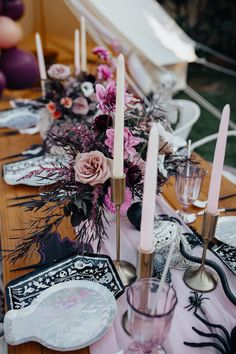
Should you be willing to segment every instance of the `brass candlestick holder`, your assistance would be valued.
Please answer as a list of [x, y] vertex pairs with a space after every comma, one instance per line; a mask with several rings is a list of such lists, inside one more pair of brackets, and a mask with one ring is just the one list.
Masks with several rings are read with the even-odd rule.
[[136, 278], [136, 270], [134, 266], [130, 263], [126, 261], [120, 259], [120, 205], [124, 202], [125, 198], [125, 175], [119, 178], [117, 177], [111, 177], [111, 191], [112, 201], [115, 205], [116, 209], [116, 258], [113, 262], [120, 277], [124, 285], [127, 286], [134, 282]]
[[[137, 250], [137, 278], [139, 279], [152, 277], [153, 273], [154, 261], [154, 249], [150, 252], [146, 252], [142, 250], [138, 247]], [[125, 311], [125, 312], [122, 317], [122, 326], [125, 331], [129, 336], [130, 334], [129, 322], [128, 317], [128, 311]]]
[[205, 269], [205, 264], [206, 254], [209, 242], [214, 238], [218, 217], [219, 214], [209, 214], [206, 210], [204, 214], [202, 234], [204, 244], [203, 246], [202, 261], [200, 266], [194, 266], [189, 268], [185, 271], [183, 279], [186, 285], [190, 288], [195, 291], [204, 292], [209, 292], [215, 289], [217, 284], [217, 280], [218, 278], [216, 273], [210, 269]]
[[137, 279], [146, 278], [152, 277], [153, 273], [154, 261], [154, 249], [150, 252], [146, 252], [142, 250], [138, 247], [137, 252]]

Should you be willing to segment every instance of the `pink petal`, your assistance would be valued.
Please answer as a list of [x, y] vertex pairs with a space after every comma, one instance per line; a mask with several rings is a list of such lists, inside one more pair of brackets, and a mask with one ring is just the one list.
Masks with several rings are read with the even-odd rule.
[[96, 88], [95, 86], [96, 91], [96, 95], [98, 100], [101, 101], [103, 100], [105, 96], [105, 92], [106, 90], [104, 86], [100, 84], [96, 84]]

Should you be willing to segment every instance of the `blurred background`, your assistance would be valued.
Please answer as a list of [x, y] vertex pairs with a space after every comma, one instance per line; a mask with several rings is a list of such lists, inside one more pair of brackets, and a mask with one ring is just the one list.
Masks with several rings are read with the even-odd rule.
[[[216, 1], [204, 0], [160, 0], [159, 2], [169, 14], [190, 37], [198, 43], [196, 50], [198, 57], [206, 59], [226, 69], [236, 72], [236, 4], [235, 0]], [[66, 5], [63, 0], [24, 0], [25, 12], [19, 22], [23, 29], [24, 35], [18, 47], [28, 51], [35, 52], [34, 33], [40, 31], [45, 54], [48, 62], [53, 61], [69, 64], [73, 62], [73, 42], [74, 30], [79, 26], [79, 22]], [[191, 63], [188, 67], [188, 74], [187, 83], [217, 108], [221, 110], [227, 102], [231, 107], [231, 120], [236, 123], [236, 96], [235, 89], [236, 77], [228, 73], [217, 71], [196, 63]], [[201, 107], [201, 116], [191, 131], [190, 137], [194, 142], [202, 137], [218, 131], [219, 121]], [[236, 167], [236, 151], [233, 137], [229, 137], [225, 164]], [[213, 160], [214, 144], [210, 143], [203, 146], [196, 151], [208, 160]], [[88, 60], [93, 61], [90, 49], [94, 45], [93, 40], [88, 39]], [[174, 98], [188, 98], [184, 93], [180, 92]], [[232, 62], [225, 60], [224, 55], [232, 59]], [[216, 56], [215, 50], [221, 54]]]

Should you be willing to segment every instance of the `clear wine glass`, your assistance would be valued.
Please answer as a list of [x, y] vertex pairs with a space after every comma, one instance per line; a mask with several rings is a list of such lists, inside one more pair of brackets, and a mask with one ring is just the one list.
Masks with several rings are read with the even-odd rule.
[[178, 200], [182, 206], [182, 209], [178, 212], [180, 216], [184, 221], [185, 223], [189, 223], [193, 222], [196, 218], [194, 214], [189, 213], [188, 210], [189, 206], [196, 200], [197, 200], [199, 195], [202, 183], [203, 177], [205, 176], [206, 172], [204, 169], [197, 165], [196, 165], [189, 162], [185, 164], [178, 167], [177, 170], [175, 185], [176, 196]]
[[134, 340], [134, 341], [125, 352], [125, 354], [139, 354], [143, 353], [148, 354], [153, 354], [164, 353], [163, 349], [160, 347], [165, 339], [169, 332], [174, 311], [177, 301], [176, 293], [173, 287], [165, 283], [162, 289], [160, 296], [158, 296], [159, 300], [157, 302], [157, 292], [159, 285], [159, 281], [155, 278], [145, 278], [137, 281], [130, 286], [127, 291], [128, 313], [128, 317], [130, 334]]

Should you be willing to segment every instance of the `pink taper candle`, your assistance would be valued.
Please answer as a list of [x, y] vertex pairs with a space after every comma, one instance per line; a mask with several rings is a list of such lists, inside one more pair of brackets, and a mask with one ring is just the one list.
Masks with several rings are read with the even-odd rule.
[[155, 211], [156, 192], [157, 186], [157, 168], [158, 154], [159, 138], [157, 125], [154, 123], [150, 131], [148, 145], [146, 162], [144, 182], [144, 187], [142, 207], [141, 228], [140, 243], [139, 247], [141, 251], [148, 252], [152, 252], [154, 247], [153, 240], [153, 234]]
[[230, 107], [228, 104], [223, 108], [220, 124], [219, 131], [215, 151], [213, 163], [211, 175], [208, 197], [207, 211], [211, 214], [216, 214], [218, 211], [218, 205], [220, 189], [222, 173], [223, 171], [225, 153], [226, 147], [228, 127], [229, 121], [230, 111]]

